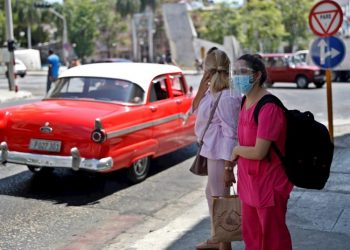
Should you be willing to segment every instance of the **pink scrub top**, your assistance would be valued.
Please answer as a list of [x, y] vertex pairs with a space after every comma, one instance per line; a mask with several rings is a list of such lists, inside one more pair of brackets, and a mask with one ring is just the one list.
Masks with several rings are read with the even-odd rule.
[[[200, 154], [210, 159], [217, 160], [231, 160], [233, 147], [237, 145], [237, 126], [238, 116], [240, 109], [241, 101], [241, 97], [239, 93], [235, 91], [231, 92], [228, 88], [222, 91], [222, 94], [209, 127], [203, 139], [204, 144], [203, 145]], [[210, 116], [210, 112], [220, 92], [213, 94], [208, 90], [200, 102], [196, 112], [197, 114], [195, 126], [195, 132], [198, 141], [200, 140]]]
[[[243, 157], [239, 157], [238, 162], [238, 178], [237, 182], [240, 199], [245, 203], [254, 207], [266, 207], [274, 205], [274, 196], [276, 192], [286, 198], [288, 198], [293, 186], [286, 175], [282, 163], [277, 155], [271, 147], [266, 157], [262, 160], [251, 160]], [[279, 149], [284, 155], [284, 148], [286, 137], [286, 120], [282, 109], [272, 102], [264, 105], [260, 111], [257, 125], [254, 120], [253, 114], [256, 104], [246, 109], [244, 104], [239, 115], [238, 130], [239, 145], [244, 146], [254, 146], [257, 138], [275, 142]]]

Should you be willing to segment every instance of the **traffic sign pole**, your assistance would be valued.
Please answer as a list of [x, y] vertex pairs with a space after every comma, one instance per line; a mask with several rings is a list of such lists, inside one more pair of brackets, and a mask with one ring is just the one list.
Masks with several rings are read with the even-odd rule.
[[319, 39], [315, 41], [312, 46], [312, 59], [314, 63], [322, 68], [326, 68], [327, 101], [328, 119], [328, 126], [331, 139], [334, 140], [333, 131], [333, 119], [332, 96], [332, 87], [331, 76], [332, 74], [331, 69], [340, 63], [344, 59], [345, 49], [341, 41], [339, 42], [337, 38], [332, 36], [336, 34], [341, 26], [343, 21], [343, 11], [337, 2], [330, 0], [324, 0], [315, 4], [311, 10], [309, 16], [309, 26], [315, 35], [328, 39]]
[[332, 81], [331, 83], [332, 74], [331, 69], [327, 69], [326, 72], [326, 77], [327, 95], [327, 102], [328, 120], [328, 127], [330, 136], [332, 141], [334, 141], [333, 122], [333, 116], [332, 97]]

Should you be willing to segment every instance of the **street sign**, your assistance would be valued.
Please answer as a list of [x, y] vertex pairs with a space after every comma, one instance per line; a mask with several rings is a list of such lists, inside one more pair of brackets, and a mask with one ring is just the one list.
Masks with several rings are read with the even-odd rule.
[[322, 38], [318, 38], [314, 40], [311, 46], [311, 58], [313, 62], [321, 68], [327, 69], [336, 67], [337, 65], [341, 63], [345, 56], [345, 50], [346, 52], [345, 46], [342, 40], [336, 37], [324, 37]]
[[309, 25], [312, 31], [317, 35], [323, 37], [327, 37], [336, 34], [342, 24], [343, 20], [343, 12], [339, 4], [333, 1], [328, 0], [324, 0], [317, 3], [311, 10], [309, 16]]

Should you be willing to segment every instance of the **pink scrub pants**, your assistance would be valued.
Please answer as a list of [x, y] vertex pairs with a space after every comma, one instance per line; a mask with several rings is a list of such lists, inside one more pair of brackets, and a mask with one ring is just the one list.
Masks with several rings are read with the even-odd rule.
[[250, 206], [242, 202], [242, 232], [246, 250], [292, 250], [292, 244], [290, 234], [286, 222], [286, 215], [288, 198], [286, 198], [276, 193], [275, 194], [275, 206], [260, 208]]

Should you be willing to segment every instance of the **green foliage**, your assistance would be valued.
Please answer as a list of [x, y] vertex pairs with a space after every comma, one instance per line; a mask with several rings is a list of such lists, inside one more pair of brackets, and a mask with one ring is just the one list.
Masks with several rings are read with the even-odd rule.
[[0, 46], [1, 48], [6, 40], [6, 27], [5, 14], [3, 10], [4, 9], [0, 9]]
[[244, 35], [243, 38], [239, 38], [244, 47], [250, 50], [250, 52], [267, 52], [276, 51], [280, 45], [282, 40], [287, 34], [285, 31], [285, 28], [282, 22], [282, 14], [273, 1], [251, 0], [240, 10], [242, 16], [241, 25], [240, 25]]
[[201, 10], [193, 12], [193, 18], [195, 21], [195, 25], [198, 32], [199, 37], [205, 39], [218, 43], [223, 43], [224, 36], [235, 34], [237, 37], [242, 36], [239, 29], [238, 29], [241, 18], [240, 13], [232, 9], [228, 8], [228, 6], [222, 3], [219, 8], [213, 11], [203, 11]]
[[95, 42], [97, 35], [97, 25], [96, 27], [97, 20], [96, 16], [97, 4], [91, 1], [85, 0], [65, 0], [65, 14], [67, 18], [69, 39], [71, 43], [76, 43], [75, 51], [78, 57], [83, 58], [92, 55], [94, 51], [95, 46]]
[[[18, 0], [13, 3], [12, 8], [13, 12], [14, 34], [18, 44], [22, 47], [27, 47], [28, 43], [27, 38], [28, 28], [30, 28], [32, 33], [32, 38], [38, 42], [44, 42], [48, 35], [41, 32], [43, 28], [39, 25], [42, 23], [42, 17], [41, 13], [38, 9], [34, 8], [34, 0]], [[35, 34], [42, 35], [39, 37], [33, 37], [33, 33]], [[20, 36], [21, 32], [23, 32], [27, 35], [24, 36]]]
[[111, 3], [111, 1], [100, 1], [97, 7], [97, 13], [96, 11], [97, 19], [97, 25], [99, 32], [100, 30], [100, 35], [99, 39], [107, 48], [108, 57], [111, 57], [111, 49], [124, 42], [120, 35], [120, 34], [124, 33], [127, 29], [127, 23], [122, 19], [121, 14], [116, 12], [114, 9], [114, 4]]
[[311, 34], [308, 29], [308, 16], [312, 6], [316, 1], [302, 0], [250, 0], [240, 9], [233, 9], [226, 5], [221, 5], [216, 10], [208, 11], [197, 11], [192, 14], [196, 29], [200, 38], [207, 39], [222, 44], [224, 36], [230, 35], [234, 35], [246, 51], [255, 52], [275, 52], [282, 46], [284, 41], [288, 44], [287, 49], [298, 48], [298, 49], [307, 48], [309, 42], [311, 38]]
[[124, 17], [130, 15], [132, 15], [136, 13], [143, 12], [146, 8], [148, 5], [154, 12], [159, 5], [160, 1], [158, 0], [116, 0], [116, 8], [119, 13]]
[[310, 40], [312, 35], [308, 28], [308, 19], [309, 13], [312, 7], [316, 1], [304, 0], [295, 0], [291, 1], [279, 0], [275, 0], [277, 7], [282, 14], [282, 20], [284, 25], [287, 29], [288, 32], [285, 38], [288, 44], [288, 50], [292, 51], [293, 47], [297, 47], [299, 49], [306, 49]]
[[127, 0], [129, 1], [121, 0], [116, 0], [116, 8], [119, 13], [124, 17], [128, 15], [132, 15], [133, 14], [139, 12], [140, 8], [141, 8], [141, 4], [140, 0]]

